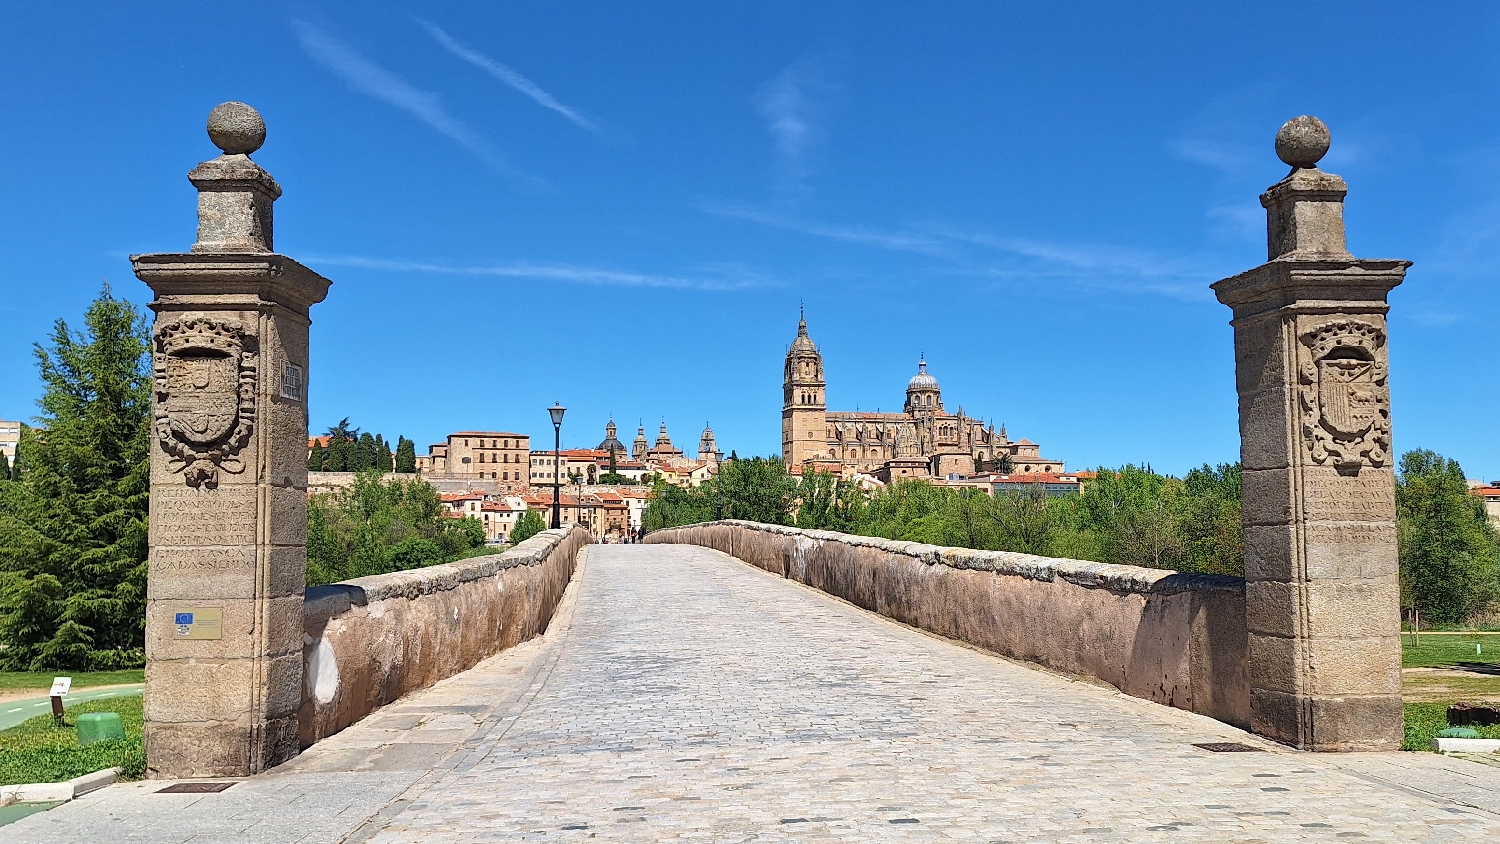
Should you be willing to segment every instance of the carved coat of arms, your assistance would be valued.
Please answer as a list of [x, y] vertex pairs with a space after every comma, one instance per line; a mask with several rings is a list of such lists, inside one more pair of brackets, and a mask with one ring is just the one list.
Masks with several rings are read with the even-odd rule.
[[1315, 463], [1331, 462], [1340, 468], [1379, 467], [1389, 462], [1390, 434], [1389, 398], [1384, 331], [1378, 326], [1354, 320], [1341, 320], [1323, 324], [1299, 336], [1309, 352], [1301, 364], [1299, 375], [1303, 433]]
[[253, 425], [257, 367], [257, 357], [253, 335], [238, 323], [194, 316], [157, 325], [153, 358], [155, 402], [154, 426], [157, 438], [171, 458], [168, 467], [174, 472], [183, 472], [187, 485], [217, 487], [220, 470], [238, 474], [245, 468], [237, 456], [249, 440]]

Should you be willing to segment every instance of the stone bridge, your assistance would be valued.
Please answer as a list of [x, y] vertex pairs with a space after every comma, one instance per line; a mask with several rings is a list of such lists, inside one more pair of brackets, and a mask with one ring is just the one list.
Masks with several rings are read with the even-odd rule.
[[[173, 844], [177, 842], [780, 841], [1440, 841], [1493, 840], [1500, 832], [1500, 769], [1426, 753], [1313, 754], [1275, 744], [1214, 719], [1123, 694], [1107, 685], [1044, 670], [903, 625], [713, 550], [687, 544], [590, 545], [546, 634], [383, 708], [274, 769], [215, 794], [160, 794], [161, 781], [118, 785], [5, 828], [12, 844], [84, 840]], [[1200, 745], [1247, 744], [1254, 752], [1211, 752]]]
[[[1240, 421], [1246, 578], [1218, 578], [721, 522], [657, 533], [646, 546], [592, 546], [584, 529], [548, 531], [500, 555], [306, 590], [306, 451], [311, 312], [331, 282], [273, 249], [272, 207], [282, 188], [249, 157], [265, 139], [265, 124], [250, 106], [226, 102], [210, 114], [209, 135], [223, 153], [188, 174], [199, 193], [198, 239], [187, 252], [132, 256], [137, 276], [152, 287], [154, 396], [145, 716], [148, 782], [117, 787], [7, 827], [7, 840], [250, 841], [970, 839], [979, 841], [1391, 839], [1451, 841], [1500, 833], [1500, 768], [1425, 754], [1393, 754], [1403, 735], [1385, 300], [1409, 262], [1357, 259], [1344, 248], [1344, 181], [1315, 167], [1330, 143], [1326, 126], [1310, 116], [1290, 120], [1276, 137], [1276, 152], [1293, 171], [1260, 197], [1268, 215], [1268, 262], [1213, 286], [1233, 314]], [[161, 793], [162, 780], [205, 780], [229, 787], [213, 793]]]

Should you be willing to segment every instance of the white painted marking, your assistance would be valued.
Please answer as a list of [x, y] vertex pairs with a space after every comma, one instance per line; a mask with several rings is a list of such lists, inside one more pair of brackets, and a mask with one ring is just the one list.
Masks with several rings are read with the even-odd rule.
[[7, 710], [8, 713], [10, 713], [22, 711], [23, 707], [18, 707], [11, 709]]

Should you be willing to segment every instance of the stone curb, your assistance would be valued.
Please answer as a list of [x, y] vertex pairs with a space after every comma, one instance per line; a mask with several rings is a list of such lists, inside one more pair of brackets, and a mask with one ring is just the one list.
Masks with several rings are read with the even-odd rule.
[[1475, 739], [1438, 737], [1431, 740], [1431, 746], [1434, 751], [1445, 753], [1454, 752], [1487, 753], [1500, 752], [1500, 739]]
[[112, 784], [116, 782], [121, 772], [121, 768], [108, 768], [58, 783], [38, 783], [0, 786], [0, 807], [20, 802], [65, 802]]

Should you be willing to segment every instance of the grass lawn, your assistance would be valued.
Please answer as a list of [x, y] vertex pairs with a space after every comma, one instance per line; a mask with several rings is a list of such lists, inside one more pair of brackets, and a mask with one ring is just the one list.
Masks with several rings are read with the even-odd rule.
[[1410, 633], [1405, 633], [1401, 636], [1403, 660], [1403, 667], [1459, 667], [1465, 663], [1476, 664], [1500, 664], [1500, 635], [1490, 634], [1431, 635], [1425, 634], [1418, 637], [1419, 644], [1413, 648]]
[[[110, 767], [123, 768], [122, 779], [139, 779], [144, 775], [145, 761], [142, 733], [142, 699], [138, 697], [123, 697], [80, 704], [66, 709], [68, 726], [56, 727], [50, 714], [37, 717], [0, 732], [0, 785], [61, 781]], [[84, 748], [78, 745], [75, 726], [76, 716], [85, 712], [119, 712], [127, 735], [125, 739], [99, 742]]]
[[40, 672], [0, 672], [0, 693], [11, 693], [35, 691], [37, 696], [45, 696], [48, 692], [55, 676], [68, 676], [73, 678], [73, 689], [144, 682], [144, 669], [139, 669], [98, 672], [74, 672], [62, 671]]
[[[1405, 736], [1403, 750], [1430, 750], [1430, 742], [1437, 732], [1447, 727], [1446, 710], [1449, 704], [1459, 701], [1500, 701], [1500, 635], [1422, 635], [1414, 648], [1409, 633], [1401, 636], [1403, 669], [1412, 669], [1403, 672], [1403, 696], [1405, 700]], [[1484, 738], [1500, 738], [1500, 726], [1476, 728]]]

